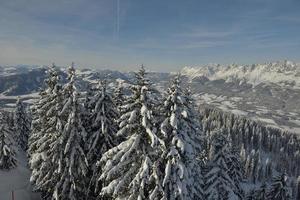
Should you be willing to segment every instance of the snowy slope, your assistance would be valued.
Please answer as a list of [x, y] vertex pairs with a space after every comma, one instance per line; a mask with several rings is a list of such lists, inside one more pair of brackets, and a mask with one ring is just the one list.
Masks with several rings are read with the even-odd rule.
[[13, 189], [15, 196], [15, 200], [39, 200], [40, 198], [38, 194], [36, 193], [31, 192], [32, 190], [31, 186], [29, 182], [30, 172], [27, 166], [27, 162], [25, 153], [23, 152], [19, 152], [17, 153], [18, 163], [18, 167], [9, 171], [6, 171], [0, 170], [0, 200], [10, 200], [11, 198], [11, 193]]

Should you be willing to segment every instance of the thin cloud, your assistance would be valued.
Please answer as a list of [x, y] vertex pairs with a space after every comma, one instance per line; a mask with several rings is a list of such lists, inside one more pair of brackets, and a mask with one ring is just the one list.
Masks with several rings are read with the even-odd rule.
[[200, 42], [195, 42], [187, 44], [185, 44], [181, 46], [178, 47], [178, 49], [183, 49], [181, 50], [188, 49], [194, 49], [205, 48], [209, 48], [223, 46], [227, 44], [229, 44], [229, 42], [227, 41], [204, 41]]
[[286, 16], [275, 16], [270, 19], [277, 20], [279, 20], [284, 22], [299, 23], [300, 23], [300, 18], [296, 16], [288, 16], [284, 15]]
[[195, 29], [197, 30], [192, 30], [188, 32], [185, 32], [174, 35], [180, 37], [197, 38], [224, 38], [232, 36], [236, 34], [238, 32], [234, 31], [211, 31], [199, 29]]
[[225, 40], [210, 40], [212, 41], [206, 40], [182, 40], [178, 40], [166, 39], [164, 40], [152, 38], [148, 38], [130, 45], [131, 48], [148, 49], [168, 51], [176, 51], [192, 49], [200, 49], [221, 46], [229, 43]]

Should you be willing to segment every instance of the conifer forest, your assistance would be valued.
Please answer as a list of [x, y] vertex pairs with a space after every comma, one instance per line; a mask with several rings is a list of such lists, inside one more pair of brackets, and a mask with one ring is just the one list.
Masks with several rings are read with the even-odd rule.
[[266, 126], [256, 121], [214, 108], [196, 105], [192, 90], [184, 84], [182, 75], [178, 73], [173, 75], [164, 91], [159, 91], [149, 79], [147, 70], [143, 66], [133, 74], [133, 81], [125, 87], [121, 82], [113, 84], [105, 77], [90, 83], [85, 91], [81, 90], [73, 63], [67, 70], [67, 76], [63, 82], [62, 71], [54, 65], [48, 67], [44, 86], [39, 92], [37, 100], [30, 106], [24, 103], [18, 97], [14, 111], [1, 111], [0, 142], [0, 170], [10, 171], [18, 166], [18, 152], [24, 151], [28, 160], [27, 166], [30, 170], [30, 182], [33, 192], [38, 193], [43, 200], [92, 200], [96, 199], [115, 200], [233, 200], [291, 200], [300, 198], [300, 144], [298, 135], [277, 128]]

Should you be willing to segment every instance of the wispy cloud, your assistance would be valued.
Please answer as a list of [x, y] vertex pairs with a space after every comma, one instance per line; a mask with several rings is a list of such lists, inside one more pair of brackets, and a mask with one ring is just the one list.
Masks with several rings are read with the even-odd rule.
[[277, 20], [284, 22], [296, 23], [299, 24], [300, 22], [300, 17], [298, 16], [286, 15], [283, 15], [279, 16], [275, 16], [270, 19]]
[[190, 40], [186, 41], [186, 40], [179, 41], [179, 40], [175, 41], [166, 39], [166, 40], [157, 39], [151, 38], [153, 39], [147, 39], [140, 41], [135, 42], [137, 43], [131, 44], [130, 43], [129, 47], [133, 48], [153, 50], [159, 50], [172, 52], [177, 51], [183, 50], [202, 49], [220, 46], [227, 44], [229, 42], [222, 40], [214, 41], [200, 40], [202, 41], [196, 40]]
[[184, 31], [180, 30], [169, 35], [165, 37], [155, 38], [156, 37], [149, 38], [145, 38], [141, 40], [135, 41], [129, 46], [135, 48], [159, 50], [178, 51], [182, 50], [203, 49], [210, 48], [214, 47], [223, 46], [231, 42], [235, 36], [239, 34], [239, 31], [235, 30], [226, 31], [222, 30], [213, 30], [201, 29], [198, 27], [193, 28], [184, 29]]
[[200, 28], [197, 28], [187, 31], [176, 34], [174, 35], [180, 37], [196, 38], [194, 39], [201, 38], [208, 39], [206, 38], [218, 39], [223, 38], [230, 37], [236, 34], [238, 32], [234, 31], [228, 31], [220, 30], [218, 31], [204, 30]]

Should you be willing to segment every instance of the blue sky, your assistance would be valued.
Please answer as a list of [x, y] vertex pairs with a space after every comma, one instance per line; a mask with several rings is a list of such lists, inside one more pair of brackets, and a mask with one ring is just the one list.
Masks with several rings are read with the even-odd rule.
[[48, 65], [54, 62], [58, 65], [67, 65], [73, 61], [79, 66], [86, 67], [104, 68], [126, 70], [134, 70], [142, 63], [151, 70], [160, 71], [175, 71], [186, 65], [200, 65], [210, 63], [228, 64], [233, 62], [247, 64], [285, 59], [300, 62], [300, 0], [294, 0], [155, 0], [5, 0], [0, 0], [0, 63], [4, 65], [29, 64]]

